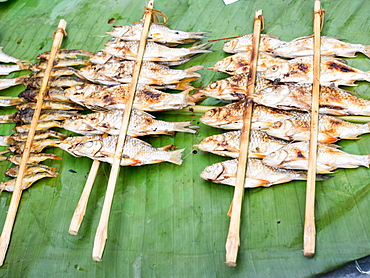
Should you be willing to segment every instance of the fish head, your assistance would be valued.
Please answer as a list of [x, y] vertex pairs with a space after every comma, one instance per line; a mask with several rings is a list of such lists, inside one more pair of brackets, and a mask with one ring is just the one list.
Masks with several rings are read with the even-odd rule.
[[270, 67], [264, 72], [263, 77], [272, 80], [277, 80], [275, 79], [281, 80], [288, 75], [289, 77], [290, 73], [290, 65], [287, 63], [279, 63], [281, 64], [277, 64]]
[[222, 50], [229, 53], [236, 53], [238, 52], [251, 50], [252, 41], [253, 37], [253, 34], [247, 34], [249, 35], [242, 36], [224, 43]]
[[77, 116], [72, 116], [64, 121], [63, 124], [63, 128], [70, 131], [80, 134], [99, 134], [102, 133], [98, 131], [93, 127], [87, 123], [83, 117]]
[[216, 163], [209, 166], [208, 166], [201, 172], [200, 177], [206, 180], [212, 181], [217, 183], [218, 182], [222, 181], [224, 179], [223, 175], [225, 171], [225, 168], [222, 163]]
[[287, 150], [283, 149], [285, 148], [283, 147], [271, 153], [270, 153], [266, 156], [263, 159], [263, 163], [272, 167], [281, 167], [281, 166], [287, 159], [289, 155]]
[[229, 72], [233, 73], [236, 69], [236, 66], [234, 62], [233, 61], [232, 56], [228, 57], [227, 57], [215, 63], [213, 67], [211, 68], [215, 71], [226, 72], [230, 73]]
[[273, 107], [278, 107], [281, 102], [286, 98], [287, 93], [289, 93], [288, 90], [284, 89], [284, 86], [281, 85], [277, 86], [270, 86], [254, 92], [253, 99], [253, 100], [258, 103], [266, 106]]
[[102, 145], [101, 136], [76, 136], [74, 137], [70, 137], [62, 141], [58, 146], [60, 148], [70, 153], [75, 156], [94, 156], [102, 147]]
[[278, 121], [275, 122], [270, 126], [266, 129], [264, 131], [271, 136], [288, 140], [292, 140], [290, 138], [296, 131], [293, 120], [287, 119], [286, 120]]

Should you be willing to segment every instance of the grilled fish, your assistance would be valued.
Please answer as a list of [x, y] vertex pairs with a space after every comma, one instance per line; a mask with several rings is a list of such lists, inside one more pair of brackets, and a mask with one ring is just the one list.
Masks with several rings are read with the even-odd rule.
[[[60, 160], [62, 158], [52, 153], [31, 153], [27, 162], [27, 164], [37, 164], [48, 159], [56, 160]], [[8, 161], [14, 164], [18, 165], [21, 163], [22, 155], [23, 154], [11, 154], [13, 155], [5, 156], [0, 156], [0, 161]]]
[[[60, 143], [63, 140], [57, 139], [45, 139], [41, 140], [36, 140], [32, 141], [32, 144], [30, 150], [31, 153], [38, 153], [42, 152], [45, 148], [49, 147], [54, 146]], [[14, 153], [17, 153], [22, 154], [24, 151], [24, 147], [25, 149], [26, 142], [13, 142], [15, 143], [8, 145], [8, 150]]]
[[[65, 90], [65, 96], [72, 101], [93, 110], [121, 110], [125, 108], [128, 94], [130, 88], [130, 84], [124, 84], [110, 87], [110, 86], [91, 84], [85, 84], [80, 86], [74, 86]], [[181, 93], [166, 93], [155, 89], [149, 86], [139, 84], [137, 87], [133, 107], [145, 111], [161, 111], [173, 109], [181, 109], [189, 105], [195, 105], [195, 103], [203, 99], [199, 93], [196, 93], [192, 95], [189, 94], [190, 90], [186, 90]]]
[[[25, 174], [26, 176], [44, 172], [54, 175], [58, 173], [54, 172], [56, 171], [56, 168], [45, 165], [37, 164], [39, 165], [29, 165], [26, 167]], [[19, 172], [19, 165], [16, 165], [12, 167], [6, 170], [6, 171], [4, 174], [11, 177], [17, 177], [17, 176]]]
[[[9, 144], [5, 142], [15, 142], [13, 141], [19, 142], [23, 142], [27, 141], [28, 133], [15, 133], [8, 135], [4, 136], [0, 136], [0, 141], [3, 143], [0, 143], [2, 146], [6, 146]], [[34, 140], [39, 140], [46, 139], [51, 137], [61, 139], [65, 139], [67, 136], [64, 134], [51, 130], [48, 130], [44, 131], [36, 131], [34, 135]]]
[[[68, 119], [63, 122], [63, 128], [79, 134], [88, 135], [97, 135], [106, 133], [112, 135], [119, 135], [123, 117], [124, 111], [118, 110], [112, 110], [114, 111], [92, 113], [90, 114], [74, 116]], [[135, 109], [133, 109], [131, 113], [130, 122], [127, 133], [128, 135], [133, 137], [157, 134], [172, 134], [177, 131], [192, 133], [196, 133], [195, 129], [200, 127], [191, 124], [191, 121], [183, 122], [168, 122], [154, 119], [155, 117], [145, 112]]]
[[[26, 108], [25, 108], [15, 113], [10, 114], [0, 115], [0, 123], [16, 123], [17, 125], [21, 125], [29, 123], [31, 123], [33, 117], [34, 111], [34, 109]], [[64, 120], [75, 115], [77, 115], [77, 111], [67, 110], [69, 111], [63, 110], [52, 110], [42, 109], [38, 121]]]
[[[209, 68], [215, 71], [224, 72], [233, 75], [245, 73], [248, 73], [250, 68], [251, 50], [246, 52], [238, 53], [231, 56], [225, 58], [217, 62], [213, 67]], [[277, 58], [261, 51], [259, 54], [257, 68], [257, 72], [263, 72], [272, 66], [282, 63], [286, 62], [286, 59]]]
[[[252, 50], [252, 46], [253, 34], [249, 34], [247, 35], [241, 36], [229, 41], [224, 43], [222, 50], [229, 53], [238, 53], [242, 52], [251, 51]], [[263, 34], [261, 34], [259, 49], [259, 51], [270, 53], [272, 53], [276, 47], [277, 48], [280, 45], [287, 42], [281, 40], [277, 37], [273, 35]]]
[[[154, 41], [159, 43], [168, 44], [183, 44], [192, 43], [200, 40], [205, 38], [207, 38], [203, 35], [209, 32], [188, 32], [173, 30], [163, 25], [156, 24], [152, 23], [148, 35], [148, 41]], [[142, 32], [143, 26], [142, 22], [137, 24], [122, 26], [114, 26], [115, 29], [111, 32], [105, 33], [114, 37], [129, 41], [139, 41]]]
[[[66, 87], [70, 87], [76, 85], [81, 85], [87, 82], [85, 81], [87, 80], [76, 77], [70, 76], [65, 76], [67, 77], [61, 76], [63, 77], [50, 77], [48, 83], [48, 87], [53, 88], [57, 87], [59, 88]], [[41, 88], [41, 86], [43, 78], [39, 77], [30, 77], [23, 80], [20, 82], [25, 86], [29, 86], [35, 88]]]
[[[181, 61], [186, 62], [185, 57], [193, 57], [198, 54], [204, 53], [208, 53], [213, 52], [207, 49], [211, 46], [206, 44], [197, 45], [187, 48], [172, 48], [153, 42], [147, 42], [144, 55], [143, 60], [147, 61], [166, 62], [177, 61]], [[107, 54], [112, 55], [121, 59], [130, 60], [136, 60], [138, 51], [139, 41], [120, 41], [118, 42], [112, 42], [105, 44], [106, 46], [102, 51]]]
[[[22, 190], [24, 190], [28, 188], [34, 183], [39, 180], [46, 177], [57, 177], [58, 175], [58, 173], [54, 173], [42, 172], [43, 173], [38, 173], [24, 176], [23, 180], [22, 181]], [[0, 190], [3, 191], [13, 192], [16, 183], [16, 179], [13, 179], [3, 182], [0, 183]]]
[[[36, 130], [37, 131], [44, 131], [49, 129], [53, 127], [57, 127], [61, 128], [63, 127], [61, 123], [57, 121], [43, 121], [45, 122], [41, 122], [37, 123]], [[28, 133], [30, 129], [30, 124], [26, 124], [22, 125], [16, 126], [12, 129], [15, 131], [19, 133]]]
[[[279, 184], [295, 180], [306, 180], [307, 176], [306, 171], [299, 171], [275, 168], [263, 164], [260, 159], [250, 158], [248, 160], [245, 184], [245, 188], [253, 188], [262, 186], [267, 187], [275, 184]], [[236, 176], [238, 159], [232, 159], [210, 165], [205, 168], [200, 174], [201, 178], [217, 183], [220, 183], [235, 186], [236, 182]], [[319, 180], [324, 180], [330, 178], [324, 176], [318, 175], [316, 179]]]
[[[82, 107], [75, 103], [60, 101], [53, 101], [45, 100], [42, 105], [42, 109], [64, 110], [83, 110], [83, 107]], [[28, 103], [21, 104], [16, 106], [16, 109], [19, 111], [23, 109], [35, 109], [36, 107], [36, 103], [32, 102], [26, 102]]]
[[7, 63], [19, 63], [24, 62], [24, 61], [17, 58], [15, 58], [7, 54], [2, 51], [3, 47], [0, 47], [0, 62]]
[[[224, 129], [231, 130], [241, 129], [243, 124], [243, 118], [245, 103], [245, 101], [240, 101], [223, 106], [217, 108], [211, 109], [206, 112], [201, 116], [200, 120], [203, 124], [211, 126], [216, 128], [220, 128]], [[299, 115], [299, 113], [295, 111], [279, 110], [280, 109], [269, 108], [265, 106], [255, 105], [253, 111], [252, 123], [252, 128], [258, 129], [265, 128], [269, 126], [274, 122], [290, 118]]]
[[0, 97], [0, 107], [6, 107], [11, 106], [18, 105], [25, 102], [25, 100], [19, 97], [11, 97], [4, 96]]
[[[306, 111], [311, 111], [312, 91], [312, 84], [288, 84], [284, 85], [275, 85], [255, 91], [252, 99], [257, 103], [271, 107], [282, 109], [294, 109]], [[355, 96], [350, 92], [344, 90], [337, 87], [325, 86], [321, 86], [320, 97], [320, 105], [319, 112], [322, 113], [334, 115], [361, 115], [370, 116], [370, 101]]]
[[[328, 173], [338, 168], [356, 168], [360, 166], [369, 167], [370, 159], [370, 155], [355, 155], [344, 152], [334, 147], [318, 144], [317, 159], [317, 173]], [[269, 154], [263, 159], [263, 163], [270, 166], [288, 169], [293, 169], [308, 170], [309, 142], [295, 142], [287, 145]]]
[[[136, 166], [147, 164], [152, 164], [166, 161], [169, 162], [180, 165], [182, 162], [181, 156], [184, 149], [173, 151], [168, 151], [169, 146], [161, 148], [153, 148], [150, 144], [138, 139], [127, 136], [123, 149], [122, 158], [120, 165], [125, 166], [131, 165]], [[69, 137], [57, 146], [75, 156], [85, 156], [94, 159], [112, 164], [118, 138], [117, 136], [108, 136], [104, 137], [100, 136], [78, 136], [74, 137]]]
[[[109, 63], [102, 65], [92, 65], [85, 67], [80, 70], [80, 75], [91, 81], [106, 85], [117, 85], [121, 83], [130, 83], [131, 81], [135, 61], [124, 61], [119, 63]], [[146, 84], [157, 84], [161, 85], [178, 83], [182, 80], [186, 79], [189, 81], [197, 79], [201, 77], [196, 71], [203, 69], [203, 66], [196, 66], [183, 70], [179, 70], [173, 69], [150, 62], [144, 61], [142, 65], [141, 74], [140, 73], [139, 83]]]
[[[320, 84], [328, 86], [337, 86], [341, 85], [354, 86], [354, 82], [363, 80], [370, 82], [370, 73], [359, 70], [344, 64], [342, 60], [326, 57], [321, 57], [321, 67]], [[281, 82], [311, 83], [313, 82], [313, 58], [309, 56], [310, 57], [303, 57], [290, 60], [285, 63], [281, 63], [273, 66], [264, 72], [264, 77], [271, 80], [275, 80], [277, 79]]]
[[[366, 133], [370, 133], [370, 122], [366, 124], [356, 124], [345, 121], [338, 118], [319, 113], [318, 141], [322, 143], [333, 143], [341, 139], [360, 139], [356, 136]], [[310, 140], [310, 113], [303, 113], [298, 116], [275, 122], [264, 130], [268, 134], [272, 136], [287, 140], [302, 141]]]
[[29, 77], [28, 75], [24, 75], [26, 76], [22, 76], [15, 78], [4, 78], [0, 79], [0, 90], [3, 90], [7, 88], [21, 84], [30, 78]]
[[8, 65], [2, 65], [1, 63], [0, 68], [0, 75], [7, 75], [13, 72], [28, 69], [28, 66], [23, 65], [25, 64]]
[[[340, 39], [335, 38], [331, 37], [321, 36], [321, 56], [330, 56], [351, 57], [355, 57], [356, 52], [361, 52], [370, 58], [370, 46], [368, 45], [346, 43]], [[313, 48], [313, 36], [307, 36], [303, 37], [297, 38], [289, 42], [285, 42], [274, 49], [273, 53], [277, 56], [285, 57], [289, 58], [293, 58], [305, 56], [312, 56], [314, 51]]]
[[[76, 56], [83, 56], [90, 57], [92, 53], [92, 52], [84, 50], [75, 50], [61, 49], [57, 52], [56, 57], [56, 58], [61, 59], [72, 58], [76, 58]], [[37, 56], [36, 59], [41, 60], [46, 60], [50, 59], [50, 51], [49, 51], [42, 53]]]
[[[203, 139], [197, 146], [200, 150], [210, 152], [217, 155], [225, 156], [234, 158], [238, 158], [240, 149], [240, 143], [241, 131], [238, 130], [210, 136]], [[267, 135], [263, 132], [255, 130], [252, 130], [250, 135], [249, 152], [249, 158], [259, 158], [263, 157], [289, 143], [283, 140], [277, 139]]]
[[[211, 97], [223, 100], [238, 100], [243, 99], [247, 96], [248, 74], [246, 73], [240, 74], [223, 79], [212, 82], [203, 89], [198, 91], [199, 93], [209, 97]], [[268, 87], [274, 84], [272, 81], [264, 78], [259, 74], [257, 74], [255, 90], [259, 90], [263, 88]]]
[[[64, 90], [60, 88], [51, 88], [46, 91], [44, 96], [44, 100], [61, 101], [70, 101], [70, 99], [69, 98], [65, 96]], [[23, 98], [27, 100], [32, 102], [36, 102], [40, 90], [29, 87], [24, 91], [22, 92], [18, 95], [18, 97]]]
[[[55, 60], [53, 64], [53, 68], [69, 67], [79, 65], [86, 65], [90, 63], [88, 62], [90, 61], [76, 58], [71, 58], [69, 59], [59, 59]], [[47, 65], [47, 61], [43, 61], [34, 64], [29, 67], [30, 70], [35, 72], [45, 70]]]

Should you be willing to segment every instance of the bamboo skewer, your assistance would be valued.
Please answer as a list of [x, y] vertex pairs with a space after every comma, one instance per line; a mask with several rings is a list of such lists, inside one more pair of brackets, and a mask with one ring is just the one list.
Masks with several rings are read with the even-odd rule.
[[73, 235], [77, 235], [84, 216], [85, 214], [88, 201], [94, 182], [100, 165], [100, 161], [98, 160], [93, 160], [93, 161], [87, 180], [80, 198], [73, 215], [70, 225], [69, 229], [69, 233]]
[[142, 59], [145, 49], [147, 37], [152, 17], [154, 0], [149, 0], [143, 18], [143, 29], [140, 40], [139, 47], [133, 73], [131, 84], [123, 118], [115, 153], [107, 187], [107, 192], [105, 198], [101, 215], [94, 242], [93, 253], [93, 260], [98, 261], [102, 261], [102, 256], [107, 238], [107, 233], [109, 217], [112, 202], [117, 178], [119, 173], [121, 157], [127, 131], [136, 89], [142, 63]]
[[244, 193], [244, 187], [246, 174], [247, 170], [248, 152], [253, 103], [252, 97], [254, 92], [255, 86], [259, 44], [261, 28], [263, 20], [262, 10], [257, 10], [255, 15], [254, 24], [254, 29], [252, 45], [252, 50], [248, 80], [246, 103], [246, 107], [244, 113], [244, 119], [240, 143], [240, 150], [239, 154], [236, 180], [236, 184], [234, 192], [234, 196], [231, 204], [229, 213], [231, 213], [230, 225], [226, 245], [226, 263], [228, 266], [235, 267], [240, 241], [240, 222], [242, 202]]
[[22, 183], [24, 176], [31, 149], [31, 147], [37, 124], [40, 114], [44, 96], [47, 89], [49, 76], [53, 67], [53, 63], [56, 55], [61, 45], [63, 38], [66, 34], [65, 30], [66, 26], [66, 20], [61, 19], [55, 33], [55, 35], [49, 59], [46, 67], [45, 74], [43, 78], [36, 105], [28, 134], [26, 143], [19, 168], [19, 172], [17, 176], [16, 182], [9, 207], [8, 212], [2, 232], [0, 239], [0, 265], [3, 265], [10, 240], [12, 231], [22, 192]]
[[315, 1], [314, 10], [314, 49], [313, 72], [312, 108], [311, 115], [311, 131], [310, 138], [308, 170], [306, 194], [305, 222], [304, 227], [304, 248], [303, 253], [305, 257], [312, 257], [315, 253], [315, 240], [316, 234], [314, 214], [315, 194], [316, 167], [317, 157], [317, 140], [319, 116], [319, 105], [320, 83], [320, 49], [321, 39], [320, 35], [321, 29], [321, 16], [320, 1]]

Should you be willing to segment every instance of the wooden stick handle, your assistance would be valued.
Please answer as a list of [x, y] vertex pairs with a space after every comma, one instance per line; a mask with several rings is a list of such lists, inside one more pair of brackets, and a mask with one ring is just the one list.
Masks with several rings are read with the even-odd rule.
[[315, 202], [315, 189], [316, 175], [317, 153], [317, 147], [318, 139], [317, 139], [319, 119], [319, 106], [320, 84], [320, 57], [321, 53], [320, 49], [321, 39], [320, 35], [321, 29], [321, 16], [320, 1], [315, 1], [314, 12], [314, 42], [313, 79], [312, 104], [311, 121], [311, 128], [309, 152], [309, 162], [306, 193], [305, 221], [304, 228], [304, 247], [303, 254], [308, 257], [312, 257], [315, 253], [315, 249], [316, 235], [314, 210]]
[[85, 214], [88, 201], [94, 182], [100, 165], [100, 161], [98, 160], [93, 160], [93, 161], [87, 180], [80, 198], [72, 218], [69, 229], [69, 233], [73, 235], [77, 235], [83, 219]]
[[235, 189], [230, 211], [231, 215], [229, 230], [226, 245], [226, 263], [228, 266], [235, 267], [240, 241], [240, 222], [242, 203], [244, 192], [245, 179], [247, 170], [248, 152], [253, 103], [252, 98], [255, 86], [257, 65], [258, 59], [258, 54], [260, 35], [263, 19], [262, 14], [262, 10], [257, 10], [255, 15], [253, 39], [252, 44], [252, 50], [248, 80], [248, 87], [246, 105], [244, 112], [244, 119], [240, 143], [240, 150], [239, 154]]
[[122, 123], [114, 156], [111, 170], [108, 182], [107, 189], [102, 211], [94, 242], [93, 253], [93, 260], [97, 261], [101, 261], [107, 238], [107, 233], [109, 217], [116, 183], [119, 172], [123, 148], [128, 128], [130, 117], [141, 68], [143, 55], [144, 55], [147, 37], [149, 31], [153, 10], [154, 0], [149, 0], [143, 17], [144, 21], [137, 57], [135, 64], [130, 88], [128, 98], [123, 116]]
[[30, 128], [19, 168], [19, 172], [17, 176], [16, 182], [9, 207], [8, 212], [2, 232], [0, 239], [0, 265], [3, 265], [10, 240], [20, 200], [22, 193], [22, 183], [30, 153], [33, 139], [40, 114], [44, 96], [47, 89], [48, 81], [55, 57], [57, 52], [60, 48], [65, 32], [66, 25], [66, 21], [62, 19], [59, 23], [58, 27], [56, 31], [50, 55], [42, 82], [33, 117], [31, 123]]

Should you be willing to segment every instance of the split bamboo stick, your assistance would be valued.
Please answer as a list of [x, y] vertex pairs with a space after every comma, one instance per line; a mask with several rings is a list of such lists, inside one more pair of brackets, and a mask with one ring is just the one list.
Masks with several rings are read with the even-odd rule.
[[235, 267], [240, 241], [240, 222], [242, 202], [244, 193], [244, 187], [246, 174], [247, 170], [248, 152], [253, 103], [252, 97], [254, 92], [255, 86], [256, 75], [260, 34], [263, 21], [262, 10], [257, 10], [255, 14], [253, 38], [252, 43], [252, 50], [248, 80], [248, 89], [246, 99], [246, 107], [244, 113], [244, 119], [240, 143], [240, 150], [239, 154], [236, 180], [236, 184], [234, 192], [234, 196], [231, 204], [229, 213], [231, 213], [230, 225], [226, 245], [226, 263], [228, 266]]
[[319, 112], [320, 79], [320, 63], [321, 25], [321, 16], [320, 1], [316, 0], [314, 7], [314, 49], [313, 72], [312, 110], [311, 113], [311, 128], [309, 152], [308, 172], [306, 194], [305, 222], [304, 227], [304, 247], [303, 254], [307, 257], [312, 257], [315, 253], [316, 234], [314, 214], [315, 196], [315, 190], [317, 155], [317, 145], [318, 141], [317, 136], [318, 132]]
[[65, 30], [66, 26], [66, 20], [61, 19], [55, 33], [55, 35], [49, 59], [46, 67], [45, 74], [43, 78], [36, 105], [30, 127], [26, 143], [19, 168], [19, 171], [7, 215], [0, 239], [0, 265], [3, 265], [6, 253], [9, 245], [17, 211], [22, 193], [22, 183], [30, 153], [33, 139], [40, 114], [44, 96], [48, 86], [48, 82], [51, 70], [52, 70], [55, 57], [61, 45], [63, 38], [66, 34]]
[[98, 160], [93, 160], [93, 161], [87, 180], [80, 198], [73, 215], [70, 225], [69, 229], [69, 233], [73, 235], [77, 235], [86, 211], [88, 201], [94, 182], [100, 165], [100, 161]]
[[137, 86], [142, 63], [142, 58], [144, 54], [146, 43], [150, 25], [152, 19], [154, 0], [149, 0], [143, 17], [143, 28], [136, 60], [127, 102], [126, 105], [115, 153], [111, 170], [108, 182], [107, 190], [99, 223], [98, 226], [95, 237], [93, 251], [93, 260], [98, 261], [102, 261], [102, 256], [107, 238], [107, 234], [110, 210], [111, 208], [116, 183], [119, 172], [122, 153], [130, 118], [133, 103]]

